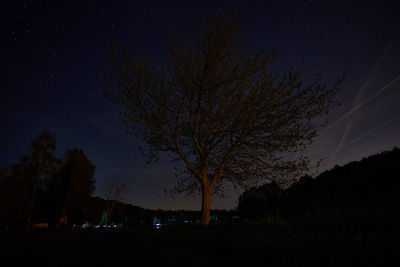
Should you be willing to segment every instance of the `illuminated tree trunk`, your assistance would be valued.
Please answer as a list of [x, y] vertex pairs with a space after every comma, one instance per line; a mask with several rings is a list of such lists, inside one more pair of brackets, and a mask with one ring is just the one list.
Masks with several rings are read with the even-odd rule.
[[210, 213], [211, 195], [211, 190], [210, 186], [206, 185], [204, 186], [203, 184], [202, 191], [202, 209], [201, 224], [205, 226], [208, 226], [210, 222]]

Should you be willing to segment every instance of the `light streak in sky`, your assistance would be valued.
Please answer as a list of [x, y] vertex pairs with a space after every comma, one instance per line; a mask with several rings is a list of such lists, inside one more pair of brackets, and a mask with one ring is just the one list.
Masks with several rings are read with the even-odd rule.
[[[331, 126], [336, 126], [338, 123], [343, 121], [351, 115], [358, 110], [364, 105], [371, 101], [390, 87], [399, 80], [400, 76], [395, 77], [392, 81], [380, 89], [373, 95], [362, 101], [362, 97], [368, 86], [375, 75], [382, 71], [388, 60], [390, 56], [393, 52], [396, 46], [394, 37], [392, 37], [391, 41], [387, 44], [383, 52], [374, 65], [371, 69], [371, 73], [365, 82], [360, 86], [358, 90], [355, 98], [353, 102], [352, 107], [349, 111], [333, 123], [324, 129], [327, 129]], [[347, 140], [349, 134], [351, 130], [355, 123], [354, 120], [348, 120], [346, 124], [345, 123], [345, 128], [337, 145], [335, 149], [331, 154], [329, 162], [332, 164], [335, 159], [337, 153], [343, 149]]]
[[[363, 86], [361, 86], [358, 92], [354, 103], [352, 108], [348, 112], [331, 124], [326, 127], [325, 129], [335, 126], [342, 121], [357, 111], [363, 106], [371, 101], [381, 94], [393, 85], [400, 80], [400, 74], [390, 82], [381, 88], [374, 94], [367, 98], [363, 101], [357, 104], [356, 105], [357, 101], [366, 85], [369, 83], [369, 79], [365, 82]], [[329, 161], [332, 164], [334, 161], [338, 152], [342, 150], [346, 147], [354, 143], [355, 142], [351, 142], [347, 144], [344, 143], [347, 141], [347, 137], [353, 125], [353, 124], [350, 120], [346, 125], [346, 127], [338, 144], [336, 148], [331, 154]], [[365, 136], [363, 134], [361, 138]]]
[[338, 152], [343, 149], [344, 146], [346, 141], [347, 141], [347, 137], [350, 132], [350, 130], [352, 126], [352, 122], [350, 120], [346, 125], [346, 127], [339, 142], [339, 143], [336, 148], [332, 153], [330, 159], [330, 164], [333, 164], [334, 161]]
[[375, 132], [396, 121], [400, 119], [400, 115], [396, 117], [370, 130], [356, 138], [351, 141], [345, 145], [341, 147], [341, 149], [336, 152], [338, 152], [357, 142], [363, 138]]
[[400, 75], [397, 76], [397, 77], [377, 91], [377, 92], [360, 103], [356, 105], [349, 111], [341, 117], [331, 124], [329, 124], [326, 128], [332, 127], [337, 125], [337, 124], [351, 115], [355, 112], [359, 110], [360, 108], [374, 99], [385, 91], [393, 85], [400, 80]]

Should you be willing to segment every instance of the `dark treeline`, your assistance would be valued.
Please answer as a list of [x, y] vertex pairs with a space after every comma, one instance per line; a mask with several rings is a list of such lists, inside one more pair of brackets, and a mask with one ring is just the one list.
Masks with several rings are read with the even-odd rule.
[[31, 228], [33, 223], [42, 222], [57, 225], [83, 221], [87, 216], [89, 201], [95, 185], [94, 177], [95, 167], [81, 149], [75, 148], [66, 151], [60, 159], [55, 156], [56, 144], [55, 138], [48, 130], [44, 130], [40, 135], [33, 139], [26, 155], [21, 156], [18, 163], [0, 167], [0, 225], [3, 229], [8, 227], [25, 228]]
[[[122, 225], [126, 227], [143, 226], [153, 226], [158, 223], [163, 225], [168, 224], [200, 224], [201, 211], [189, 210], [176, 210], [146, 209], [135, 205], [118, 202], [115, 206], [109, 222], [112, 224]], [[90, 200], [90, 212], [86, 222], [90, 225], [103, 224], [105, 220], [105, 208], [107, 205], [107, 201], [99, 197], [92, 197]], [[236, 210], [211, 210], [211, 219], [210, 217], [211, 224], [219, 224], [233, 221], [238, 219]]]
[[271, 183], [249, 189], [240, 196], [238, 207], [238, 211], [242, 218], [253, 220], [261, 220], [274, 223], [319, 224], [339, 224], [356, 226], [369, 225], [397, 225], [400, 221], [400, 196], [399, 191], [400, 149], [394, 148], [393, 150], [370, 156], [359, 161], [352, 162], [341, 167], [337, 166], [330, 170], [322, 173], [315, 178], [304, 176], [290, 187], [283, 190], [275, 183]]
[[[75, 148], [66, 151], [61, 158], [56, 158], [54, 154], [56, 147], [55, 137], [46, 130], [32, 141], [27, 154], [21, 157], [18, 163], [0, 167], [0, 229], [30, 229], [34, 224], [44, 223], [51, 227], [68, 227], [85, 225], [113, 224], [129, 226], [164, 224], [200, 224], [201, 211], [173, 210], [157, 210], [147, 209], [110, 199], [92, 196], [95, 186], [95, 165], [89, 160], [81, 149]], [[399, 184], [400, 149], [395, 148], [391, 151], [382, 153], [326, 171], [315, 178], [304, 176], [290, 187], [283, 190], [275, 182], [248, 189], [240, 196], [237, 210], [211, 210], [210, 224], [231, 223], [239, 219], [259, 221], [278, 224], [338, 224], [358, 226], [375, 224], [394, 225], [400, 222], [400, 196], [398, 192]], [[107, 207], [116, 202], [111, 215], [106, 213]]]
[[[55, 156], [56, 144], [55, 138], [48, 130], [44, 130], [41, 134], [32, 140], [26, 155], [21, 156], [18, 163], [0, 167], [0, 229], [30, 229], [40, 224], [50, 227], [58, 227], [71, 228], [72, 226], [114, 224], [129, 226], [146, 225], [151, 226], [157, 223], [164, 224], [177, 223], [192, 224], [199, 223], [200, 211], [188, 211], [184, 210], [176, 211], [153, 210], [119, 202], [115, 199], [105, 199], [92, 196], [95, 186], [95, 165], [89, 160], [81, 149], [75, 148], [66, 151], [60, 159]], [[221, 210], [212, 211], [211, 219], [215, 224], [232, 218], [232, 212]], [[106, 221], [107, 210], [116, 201], [108, 222]]]

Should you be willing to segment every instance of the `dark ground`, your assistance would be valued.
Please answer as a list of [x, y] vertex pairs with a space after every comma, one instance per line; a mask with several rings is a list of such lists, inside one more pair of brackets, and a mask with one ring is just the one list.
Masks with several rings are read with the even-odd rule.
[[400, 233], [393, 229], [356, 230], [336, 229], [296, 229], [285, 227], [270, 227], [254, 224], [204, 228], [196, 227], [177, 226], [160, 229], [141, 228], [113, 230], [36, 230], [29, 232], [0, 232], [0, 253], [1, 259], [0, 266], [54, 266], [383, 266], [398, 266], [400, 253]]

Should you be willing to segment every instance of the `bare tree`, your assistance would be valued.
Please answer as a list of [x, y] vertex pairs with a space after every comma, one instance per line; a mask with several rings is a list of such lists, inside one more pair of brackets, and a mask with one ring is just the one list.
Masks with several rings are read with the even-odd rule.
[[126, 181], [123, 180], [117, 177], [114, 177], [114, 178], [107, 180], [104, 185], [103, 189], [103, 193], [102, 195], [105, 200], [107, 200], [106, 211], [106, 225], [109, 225], [112, 212], [116, 203], [124, 201], [126, 196], [128, 193], [128, 189]]
[[156, 159], [159, 152], [167, 152], [174, 160], [183, 161], [185, 167], [179, 175], [174, 192], [202, 192], [202, 225], [209, 225], [211, 196], [213, 192], [220, 192], [228, 181], [237, 186], [247, 187], [265, 179], [279, 180], [291, 173], [299, 173], [306, 170], [310, 160], [304, 156], [293, 160], [287, 160], [284, 153], [301, 152], [315, 138], [317, 126], [314, 119], [327, 114], [329, 110], [338, 104], [334, 99], [342, 80], [342, 77], [329, 89], [318, 74], [309, 84], [302, 83], [302, 69], [296, 70], [292, 67], [284, 74], [271, 72], [271, 66], [277, 55], [275, 49], [263, 49], [257, 52], [247, 51], [243, 48], [243, 39], [239, 33], [239, 24], [236, 16], [218, 13], [204, 22], [195, 24], [190, 32], [190, 38], [178, 39], [172, 35], [166, 45], [166, 57], [158, 64], [137, 47], [127, 48], [119, 44], [114, 44], [111, 50], [112, 70], [111, 75], [105, 75], [105, 81], [109, 86], [105, 93], [110, 100], [122, 107], [123, 122], [129, 127], [130, 132], [146, 145], [142, 152], [150, 159]]

